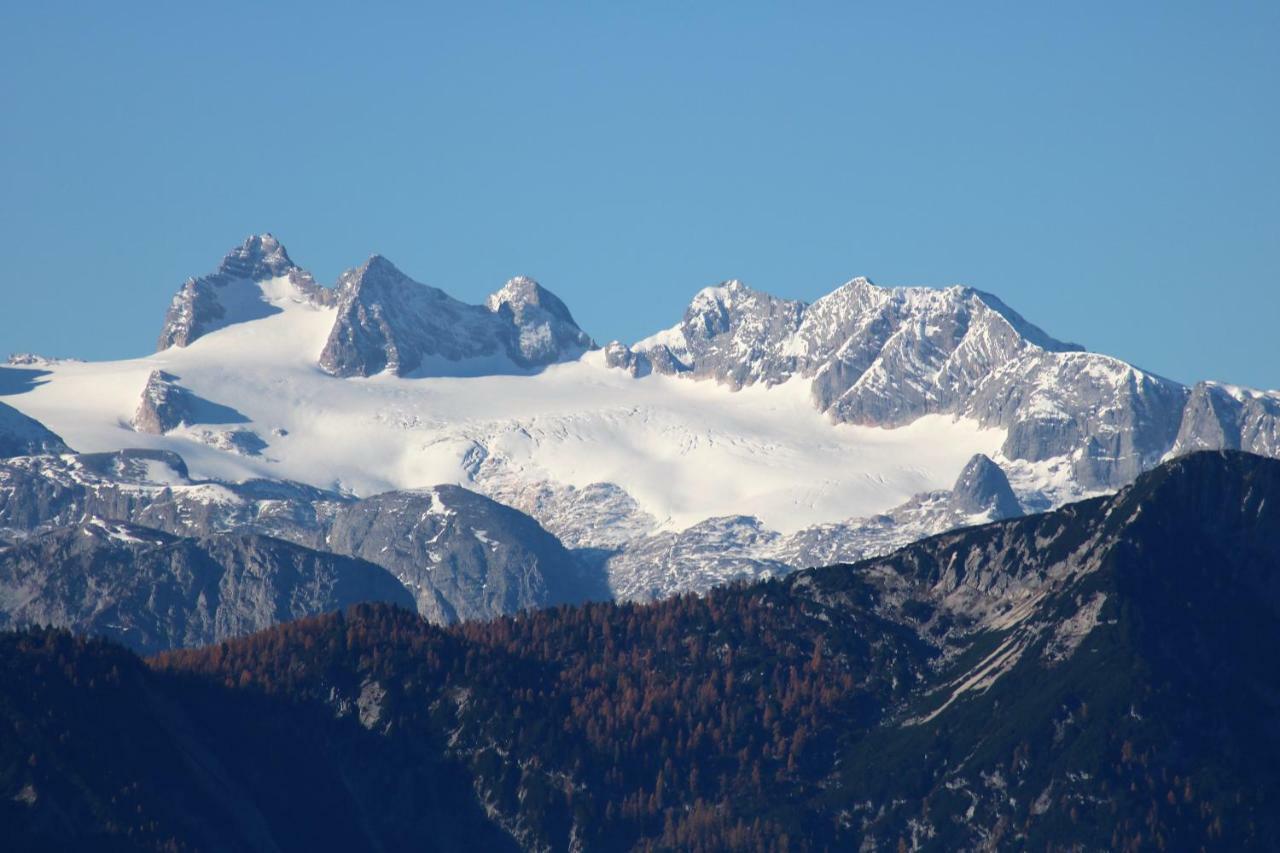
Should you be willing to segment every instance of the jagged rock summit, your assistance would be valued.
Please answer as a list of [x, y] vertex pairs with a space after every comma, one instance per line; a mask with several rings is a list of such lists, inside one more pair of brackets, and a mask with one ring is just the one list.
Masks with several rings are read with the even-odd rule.
[[970, 515], [987, 514], [992, 521], [1013, 517], [1022, 514], [1022, 510], [1003, 469], [984, 454], [975, 454], [960, 474], [952, 491], [952, 498], [957, 509]]
[[1003, 456], [1032, 463], [1069, 457], [1074, 477], [1089, 489], [1117, 487], [1160, 461], [1173, 445], [1187, 391], [1177, 383], [1051, 337], [995, 297], [972, 288], [881, 287], [857, 277], [811, 304], [774, 297], [733, 281], [698, 292], [678, 325], [607, 355], [608, 362], [640, 376], [649, 371], [717, 381], [736, 389], [755, 384], [773, 386], [797, 379], [808, 382], [813, 405], [840, 423], [899, 428], [929, 414], [948, 414], [976, 420], [985, 427], [1006, 429]]
[[1266, 456], [1280, 456], [1280, 393], [1259, 391], [1213, 382], [1199, 382], [1191, 389], [1174, 447], [1170, 455], [1176, 456], [1202, 449], [1236, 449]]
[[295, 265], [282, 244], [270, 233], [249, 237], [224, 257], [217, 270], [209, 275], [188, 280], [174, 297], [165, 318], [157, 349], [163, 350], [173, 346], [188, 346], [203, 335], [232, 324], [268, 316], [279, 311], [264, 296], [260, 282], [282, 280], [301, 298], [323, 304], [330, 300], [331, 292], [317, 285], [308, 273]]
[[[989, 294], [967, 287], [891, 289], [857, 277], [812, 303], [776, 297], [733, 280], [698, 292], [676, 325], [629, 346], [615, 341], [598, 353], [565, 304], [531, 278], [518, 275], [477, 305], [417, 282], [377, 254], [326, 288], [297, 266], [276, 238], [261, 234], [231, 251], [213, 274], [186, 282], [170, 310], [160, 352], [144, 359], [90, 364], [39, 360], [40, 383], [10, 383], [11, 403], [78, 447], [111, 452], [139, 445], [183, 454], [198, 479], [298, 481], [347, 498], [454, 483], [521, 510], [607, 575], [616, 596], [659, 596], [813, 564], [868, 556], [981, 518], [1045, 509], [1125, 485], [1169, 456], [1200, 448], [1233, 447], [1280, 456], [1280, 395], [1206, 382], [1191, 388], [1053, 337]], [[461, 564], [448, 583], [456, 613], [490, 614], [539, 596], [532, 584], [485, 587], [484, 569]]]
[[250, 236], [239, 246], [226, 255], [220, 265], [218, 272], [232, 279], [245, 279], [253, 281], [285, 275], [296, 268], [283, 245], [270, 233]]
[[506, 372], [532, 369], [576, 357], [595, 346], [590, 337], [577, 326], [563, 302], [532, 280], [524, 277], [513, 279], [481, 305], [466, 304], [440, 290], [413, 281], [382, 256], [374, 255], [363, 266], [343, 274], [336, 286], [337, 318], [319, 360], [322, 369], [336, 376], [369, 376], [386, 371], [398, 375], [449, 375], [455, 372]]
[[489, 310], [505, 319], [509, 316], [516, 333], [513, 343], [516, 354], [513, 358], [527, 365], [542, 365], [550, 363], [576, 350], [578, 354], [595, 347], [592, 338], [578, 327], [566, 305], [557, 297], [532, 278], [519, 276], [511, 279], [499, 290], [489, 296], [485, 304]]
[[464, 303], [438, 289], [415, 282], [384, 257], [375, 253], [363, 264], [342, 274], [333, 288], [319, 286], [310, 274], [293, 263], [283, 245], [270, 234], [251, 236], [225, 256], [215, 273], [187, 281], [175, 296], [167, 314], [157, 349], [189, 345], [204, 335], [230, 325], [279, 314], [281, 298], [336, 311], [332, 329], [317, 360], [323, 370], [338, 377], [371, 376], [385, 371], [399, 375], [445, 375], [534, 370], [558, 361], [573, 359], [596, 346], [590, 337], [578, 327], [564, 303], [531, 278], [515, 277], [480, 306]]

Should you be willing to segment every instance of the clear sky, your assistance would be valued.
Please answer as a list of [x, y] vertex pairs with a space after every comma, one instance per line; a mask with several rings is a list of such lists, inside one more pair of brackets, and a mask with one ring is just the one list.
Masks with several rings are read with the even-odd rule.
[[249, 232], [272, 231], [323, 282], [379, 251], [413, 277], [473, 302], [521, 272], [558, 293], [597, 340], [632, 340], [675, 322], [696, 289], [733, 276], [777, 295], [813, 299], [860, 273], [882, 284], [968, 284], [993, 292], [1051, 333], [1184, 381], [1209, 378], [1280, 388], [1280, 2], [1112, 3], [453, 3], [400, 5], [300, 3], [5, 3], [0, 24], [0, 349], [95, 358], [140, 355], [153, 346], [169, 297], [187, 276], [206, 272]]

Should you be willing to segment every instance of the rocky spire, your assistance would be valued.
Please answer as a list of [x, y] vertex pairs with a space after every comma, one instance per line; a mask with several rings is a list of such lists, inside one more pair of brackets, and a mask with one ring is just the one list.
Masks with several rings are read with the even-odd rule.
[[984, 454], [975, 454], [966, 465], [953, 487], [952, 502], [957, 509], [967, 514], [990, 513], [992, 519], [1002, 519], [1020, 515], [1022, 510], [1006, 476], [1001, 467]]

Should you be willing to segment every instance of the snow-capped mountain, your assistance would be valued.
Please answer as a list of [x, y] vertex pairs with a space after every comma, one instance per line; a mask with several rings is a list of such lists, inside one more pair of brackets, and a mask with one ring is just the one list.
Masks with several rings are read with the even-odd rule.
[[808, 383], [814, 405], [840, 423], [900, 427], [929, 414], [950, 414], [1007, 431], [1001, 450], [1006, 459], [1038, 462], [1058, 458], [1069, 460], [1072, 478], [1087, 488], [1116, 488], [1159, 461], [1172, 444], [1187, 393], [1181, 386], [1118, 361], [1051, 338], [993, 296], [968, 288], [882, 288], [858, 277], [810, 305], [757, 292], [736, 281], [700, 291], [678, 325], [611, 356], [618, 362], [694, 378], [712, 378], [736, 388], [756, 383], [775, 385], [799, 376]]
[[284, 279], [297, 298], [316, 304], [328, 304], [334, 300], [334, 291], [319, 287], [308, 273], [294, 265], [283, 246], [270, 234], [250, 236], [244, 243], [227, 254], [215, 272], [206, 276], [189, 279], [174, 296], [165, 318], [158, 346], [162, 350], [171, 346], [187, 346], [202, 336], [227, 326], [268, 316], [279, 311], [261, 287], [261, 282]]
[[[615, 596], [646, 598], [809, 565], [870, 556], [933, 533], [1118, 488], [1169, 455], [1222, 446], [1280, 456], [1280, 395], [1203, 382], [1191, 389], [1115, 359], [1057, 341], [989, 294], [967, 288], [885, 288], [857, 278], [812, 304], [781, 299], [732, 282], [698, 292], [677, 325], [629, 346], [616, 341], [599, 350], [558, 298], [529, 278], [515, 278], [478, 306], [412, 280], [379, 255], [322, 287], [268, 234], [233, 249], [213, 274], [184, 283], [169, 310], [156, 354], [100, 364], [23, 359], [24, 371], [38, 361], [40, 382], [0, 382], [7, 403], [89, 455], [132, 448], [177, 454], [199, 483], [288, 482], [319, 490], [326, 505], [392, 492], [458, 485], [526, 514], [570, 550], [584, 579], [604, 571]], [[512, 571], [492, 590], [473, 571], [417, 597], [419, 608], [441, 620], [498, 612], [543, 600], [535, 591], [509, 599], [499, 590], [522, 588], [520, 548], [490, 554]], [[396, 522], [376, 548], [411, 542], [399, 568], [354, 544], [347, 552], [384, 565], [415, 591], [405, 564], [432, 560], [433, 531]], [[486, 530], [467, 511], [456, 524]], [[422, 508], [394, 499], [404, 518]], [[439, 607], [428, 601], [444, 586], [451, 590]]]
[[577, 356], [595, 345], [576, 325], [562, 302], [528, 277], [514, 278], [479, 307], [460, 302], [440, 290], [415, 283], [382, 257], [375, 255], [359, 268], [343, 274], [336, 287], [337, 318], [318, 361], [323, 369], [336, 376], [371, 376], [385, 372], [400, 376], [449, 374], [453, 365], [480, 360], [487, 370], [527, 370]]

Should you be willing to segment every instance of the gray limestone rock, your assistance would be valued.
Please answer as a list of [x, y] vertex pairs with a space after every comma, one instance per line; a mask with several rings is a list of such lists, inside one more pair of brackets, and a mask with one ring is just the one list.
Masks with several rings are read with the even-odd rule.
[[652, 363], [646, 354], [634, 352], [631, 348], [616, 340], [611, 342], [604, 347], [605, 362], [608, 367], [625, 370], [634, 377], [639, 377], [647, 375], [653, 371]]
[[[202, 398], [179, 384], [179, 377], [161, 370], [152, 370], [141, 394], [138, 406], [130, 423], [136, 431], [154, 434], [163, 434], [184, 425], [207, 424], [230, 424], [245, 423], [249, 420], [238, 411]], [[251, 433], [246, 430], [238, 430], [233, 433]]]
[[218, 269], [210, 275], [189, 279], [174, 297], [165, 318], [157, 349], [163, 350], [173, 346], [188, 346], [203, 335], [229, 325], [271, 315], [279, 310], [265, 301], [257, 282], [286, 276], [300, 298], [319, 304], [331, 304], [333, 292], [317, 285], [308, 273], [294, 265], [283, 246], [270, 234], [250, 236], [238, 247], [225, 256]]
[[579, 563], [561, 543], [525, 514], [460, 487], [443, 485], [426, 490], [391, 492], [348, 504], [337, 511], [328, 526], [325, 544], [332, 551], [362, 557], [386, 567], [415, 594], [419, 612], [432, 622], [443, 623], [515, 613], [523, 609], [609, 597], [604, 581]]
[[975, 454], [963, 469], [952, 490], [952, 501], [956, 508], [969, 515], [986, 514], [989, 520], [997, 520], [1022, 515], [1022, 510], [1006, 475], [999, 465], [983, 454]]
[[1262, 392], [1210, 382], [1200, 382], [1192, 388], [1184, 410], [1171, 454], [1178, 455], [1199, 450], [1236, 449], [1267, 456], [1280, 456], [1280, 392]]
[[414, 282], [383, 257], [375, 255], [361, 267], [343, 274], [336, 287], [337, 319], [319, 359], [322, 368], [335, 376], [369, 376], [386, 371], [399, 375], [451, 375], [457, 372], [497, 372], [534, 369], [562, 359], [574, 358], [595, 345], [576, 325], [563, 302], [528, 278], [516, 278], [490, 297], [485, 305], [471, 305], [458, 301], [442, 291]]
[[71, 452], [62, 439], [36, 420], [3, 403], [0, 403], [0, 459], [36, 454], [63, 453]]
[[182, 458], [168, 452], [131, 450], [117, 453], [64, 457], [26, 457], [0, 464], [0, 530], [5, 536], [28, 537], [90, 517], [120, 519], [178, 536], [207, 537], [234, 533], [272, 536], [312, 548], [363, 558], [388, 570], [411, 591], [421, 614], [435, 622], [492, 617], [528, 608], [609, 597], [602, 571], [578, 559], [528, 515], [457, 486], [442, 486], [427, 490], [386, 493], [361, 500], [292, 483], [256, 479], [238, 484], [190, 480]]
[[543, 366], [567, 358], [575, 357], [595, 346], [590, 337], [578, 327], [568, 309], [562, 301], [531, 278], [518, 275], [486, 299], [485, 306], [503, 323], [510, 326], [508, 352], [516, 363], [526, 367]]
[[1003, 453], [1007, 458], [1034, 462], [1067, 456], [1083, 486], [1091, 489], [1116, 488], [1157, 463], [1173, 444], [1187, 392], [1182, 386], [1114, 359], [1053, 339], [993, 296], [970, 288], [881, 288], [859, 277], [810, 305], [763, 294], [734, 281], [698, 293], [679, 325], [620, 352], [607, 362], [629, 370], [647, 356], [654, 371], [714, 379], [736, 388], [755, 383], [777, 384], [798, 376], [809, 382], [815, 406], [839, 422], [897, 428], [930, 413], [971, 417], [984, 426], [1009, 430]]
[[794, 567], [769, 556], [777, 547], [780, 536], [753, 517], [747, 515], [708, 519], [682, 531], [655, 533], [632, 543], [605, 561], [614, 596], [621, 600], [648, 601], [684, 593], [702, 593], [715, 586], [736, 581], [760, 579], [789, 573]]
[[149, 528], [91, 517], [79, 524], [31, 536], [0, 553], [0, 626], [53, 625], [112, 638], [144, 654], [184, 646], [204, 645], [259, 630], [284, 621], [339, 609], [363, 601], [383, 601], [411, 608], [413, 601], [401, 584], [380, 567], [361, 560], [314, 551], [295, 544], [257, 535], [223, 534], [199, 539], [175, 537]]

